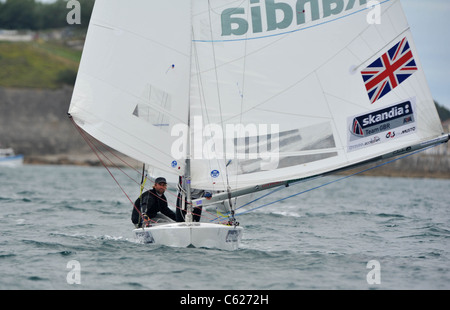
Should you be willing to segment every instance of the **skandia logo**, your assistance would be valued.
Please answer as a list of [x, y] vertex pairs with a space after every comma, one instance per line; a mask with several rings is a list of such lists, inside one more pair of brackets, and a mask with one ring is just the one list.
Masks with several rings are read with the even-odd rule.
[[250, 29], [253, 34], [285, 29], [294, 25], [301, 25], [307, 23], [308, 20], [315, 21], [346, 12], [367, 4], [367, 0], [303, 0], [291, 1], [287, 0], [283, 1], [267, 0], [249, 0], [250, 5], [245, 4], [241, 7], [226, 8], [221, 14], [222, 36], [241, 36], [247, 34]]
[[[359, 136], [364, 136], [398, 127], [404, 124], [406, 118], [408, 123], [413, 121], [413, 111], [411, 101], [407, 101], [402, 103], [380, 110], [372, 112], [369, 114], [365, 114], [354, 118], [351, 124], [351, 131], [354, 135]], [[403, 118], [403, 120], [397, 121], [396, 120], [400, 119]]]
[[405, 106], [395, 107], [392, 108], [387, 111], [384, 111], [373, 115], [373, 114], [368, 115], [367, 117], [363, 119], [363, 128], [368, 126], [389, 120], [406, 115], [406, 114], [410, 114], [410, 106], [411, 105], [407, 104]]

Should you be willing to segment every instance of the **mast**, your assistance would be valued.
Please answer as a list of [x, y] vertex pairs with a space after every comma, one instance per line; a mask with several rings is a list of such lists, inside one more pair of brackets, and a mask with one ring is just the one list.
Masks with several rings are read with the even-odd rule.
[[184, 184], [185, 194], [187, 205], [186, 207], [187, 211], [185, 221], [189, 223], [193, 221], [192, 211], [193, 213], [191, 194], [191, 187], [190, 166], [190, 158], [186, 158], [186, 167], [184, 179]]
[[[190, 152], [191, 144], [191, 101], [190, 97], [191, 91], [191, 74], [189, 74], [189, 82], [188, 105], [187, 128], [186, 154], [185, 169], [184, 180], [184, 184], [185, 196], [182, 196], [182, 202], [187, 204], [186, 208], [187, 212], [186, 213], [185, 222], [189, 223], [193, 222], [193, 218], [192, 211], [193, 213], [191, 194], [191, 150]], [[190, 57], [190, 66], [189, 73], [193, 72], [192, 71], [192, 60], [193, 38], [192, 15], [192, 1], [190, 1], [190, 12], [191, 34]]]

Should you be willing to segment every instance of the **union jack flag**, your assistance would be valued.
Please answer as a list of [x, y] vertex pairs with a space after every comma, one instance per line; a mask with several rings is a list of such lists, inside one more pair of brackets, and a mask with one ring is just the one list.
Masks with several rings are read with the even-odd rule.
[[409, 44], [406, 37], [396, 44], [386, 53], [377, 59], [361, 72], [369, 98], [372, 104], [376, 101], [381, 98], [408, 78], [418, 69]]

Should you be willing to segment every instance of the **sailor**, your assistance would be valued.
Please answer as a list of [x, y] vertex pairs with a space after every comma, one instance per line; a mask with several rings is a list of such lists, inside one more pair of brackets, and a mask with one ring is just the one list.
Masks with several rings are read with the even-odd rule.
[[160, 223], [163, 222], [172, 222], [176, 220], [176, 215], [168, 206], [167, 199], [164, 194], [167, 187], [167, 183], [166, 179], [162, 177], [155, 178], [155, 183], [152, 189], [145, 192], [135, 202], [131, 218], [136, 227], [142, 227], [143, 222], [150, 225], [149, 221]]
[[[184, 222], [185, 220], [186, 211], [187, 207], [187, 201], [185, 201], [184, 207], [182, 204], [182, 191], [179, 189], [178, 193], [176, 207], [177, 205], [176, 212], [176, 221], [179, 222]], [[197, 199], [201, 197], [205, 197], [208, 201], [212, 198], [212, 194], [210, 191], [195, 189], [191, 189], [191, 199]], [[193, 215], [193, 221], [195, 222], [199, 222], [201, 218], [202, 208], [202, 206], [195, 206], [192, 211]], [[180, 185], [181, 183], [181, 178], [180, 180]]]

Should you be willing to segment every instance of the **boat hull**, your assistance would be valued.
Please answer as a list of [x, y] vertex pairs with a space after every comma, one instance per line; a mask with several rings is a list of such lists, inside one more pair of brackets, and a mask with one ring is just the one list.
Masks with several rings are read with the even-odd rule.
[[191, 246], [201, 248], [214, 248], [226, 250], [234, 250], [238, 248], [243, 234], [243, 228], [218, 224], [208, 223], [170, 223], [166, 224], [159, 224], [149, 227], [134, 229], [133, 231], [139, 242], [177, 247], [189, 247]]
[[0, 157], [0, 166], [14, 167], [23, 165], [24, 157], [23, 155], [14, 155], [16, 156]]

